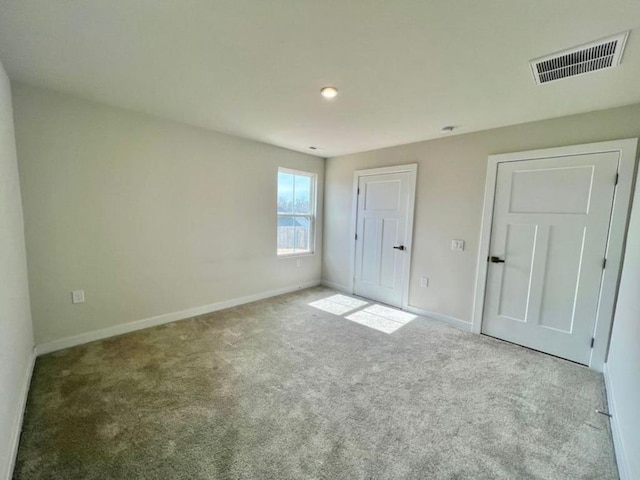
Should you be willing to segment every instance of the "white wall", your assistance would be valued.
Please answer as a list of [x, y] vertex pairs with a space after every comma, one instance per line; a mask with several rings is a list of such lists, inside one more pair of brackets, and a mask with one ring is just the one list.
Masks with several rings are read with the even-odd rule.
[[23, 403], [32, 367], [33, 339], [29, 301], [22, 207], [15, 144], [11, 96], [9, 80], [0, 62], [0, 478], [10, 478], [21, 423]]
[[[24, 207], [32, 305], [36, 343], [40, 344], [151, 317], [242, 297], [321, 281], [322, 205], [324, 159], [91, 102], [53, 92], [14, 83], [14, 108]], [[300, 258], [299, 268], [295, 259], [276, 258], [276, 182], [278, 166], [318, 173], [319, 211], [316, 254]], [[84, 288], [87, 303], [75, 305], [71, 304], [70, 291]]]
[[[640, 395], [640, 188], [637, 187], [632, 207], [623, 268], [606, 370], [609, 404], [613, 413], [615, 425], [614, 434], [622, 479], [640, 479]], [[636, 184], [640, 184], [640, 174]], [[625, 470], [627, 475], [623, 477]]]
[[[640, 105], [626, 107], [456, 136], [328, 159], [326, 164], [325, 217], [325, 233], [323, 267], [323, 282], [346, 289], [349, 283], [349, 256], [352, 190], [354, 170], [418, 162], [418, 173], [409, 300], [410, 306], [466, 322], [471, 322], [473, 304], [475, 276], [487, 160], [488, 155], [640, 136]], [[465, 239], [466, 245], [465, 252], [454, 252], [449, 249], [451, 239]], [[424, 274], [430, 279], [428, 288], [420, 288], [420, 278]]]

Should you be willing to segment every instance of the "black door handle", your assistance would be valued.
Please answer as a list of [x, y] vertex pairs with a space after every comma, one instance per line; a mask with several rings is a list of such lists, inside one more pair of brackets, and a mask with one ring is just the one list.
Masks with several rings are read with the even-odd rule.
[[406, 250], [405, 246], [403, 245], [399, 245], [401, 246], [395, 246], [392, 248], [402, 251]]
[[489, 260], [493, 263], [505, 263], [505, 260], [500, 258], [496, 256], [491, 256]]

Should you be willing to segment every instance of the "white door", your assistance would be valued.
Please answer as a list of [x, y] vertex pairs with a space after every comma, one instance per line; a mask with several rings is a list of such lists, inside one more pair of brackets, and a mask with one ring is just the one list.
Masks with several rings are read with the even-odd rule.
[[588, 365], [600, 293], [619, 158], [618, 152], [609, 152], [499, 163], [497, 177], [484, 314], [482, 326], [483, 333]]
[[402, 172], [360, 176], [358, 182], [354, 287], [355, 294], [401, 308], [410, 259], [409, 246], [411, 235], [411, 217], [413, 210], [415, 175], [415, 170]]

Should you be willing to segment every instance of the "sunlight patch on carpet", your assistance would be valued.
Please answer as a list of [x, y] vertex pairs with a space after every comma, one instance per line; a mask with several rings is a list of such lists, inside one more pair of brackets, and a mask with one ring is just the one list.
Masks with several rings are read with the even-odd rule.
[[417, 318], [415, 315], [388, 307], [376, 304], [368, 306], [368, 302], [339, 294], [338, 294], [309, 303], [310, 306], [335, 315], [342, 316], [347, 319], [354, 322], [385, 333], [390, 334]]
[[360, 324], [389, 334], [394, 332], [417, 317], [411, 314], [375, 304], [370, 307], [347, 316], [345, 318]]
[[354, 298], [339, 294], [331, 296], [308, 304], [313, 307], [335, 315], [342, 315], [369, 304], [365, 301], [359, 300]]

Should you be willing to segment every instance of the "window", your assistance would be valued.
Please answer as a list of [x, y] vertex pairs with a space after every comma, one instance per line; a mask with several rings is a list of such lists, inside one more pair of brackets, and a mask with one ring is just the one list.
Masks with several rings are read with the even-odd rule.
[[314, 253], [314, 243], [316, 174], [279, 168], [278, 173], [277, 214], [277, 253], [280, 256], [306, 254]]

